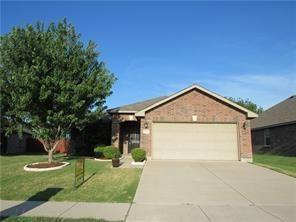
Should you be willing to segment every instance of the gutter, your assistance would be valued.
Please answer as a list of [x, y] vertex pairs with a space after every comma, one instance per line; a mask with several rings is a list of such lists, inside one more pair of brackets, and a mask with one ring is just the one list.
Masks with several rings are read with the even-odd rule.
[[275, 124], [264, 126], [253, 128], [251, 126], [251, 130], [257, 131], [255, 130], [260, 130], [268, 128], [272, 128], [282, 126], [296, 124], [296, 120], [294, 121], [287, 122]]

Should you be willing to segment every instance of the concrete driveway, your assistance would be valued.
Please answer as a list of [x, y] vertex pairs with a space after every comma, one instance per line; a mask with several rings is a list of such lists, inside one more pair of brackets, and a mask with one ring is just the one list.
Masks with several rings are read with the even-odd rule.
[[238, 162], [207, 162], [185, 161], [148, 161], [145, 167], [133, 202], [126, 221], [229, 221], [296, 221], [296, 179], [267, 169], [250, 164]]

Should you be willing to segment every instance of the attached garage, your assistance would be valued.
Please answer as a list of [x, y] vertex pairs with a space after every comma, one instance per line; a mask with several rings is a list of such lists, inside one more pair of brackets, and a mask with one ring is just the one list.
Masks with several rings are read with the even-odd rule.
[[153, 123], [152, 134], [152, 159], [178, 159], [209, 160], [238, 160], [237, 124], [205, 123]]
[[[246, 162], [252, 162], [252, 152], [250, 126], [250, 120], [257, 117], [257, 114], [223, 97], [198, 85], [193, 85], [172, 95], [160, 97], [119, 107], [109, 110], [109, 112], [112, 116], [112, 136], [111, 140], [113, 145], [120, 148], [124, 154], [128, 154], [133, 148], [134, 137], [138, 139], [137, 144], [147, 152], [148, 159], [181, 160], [238, 160]], [[133, 124], [125, 124], [132, 121], [135, 126], [139, 127], [136, 132], [138, 134], [136, 137], [132, 127], [126, 127]]]

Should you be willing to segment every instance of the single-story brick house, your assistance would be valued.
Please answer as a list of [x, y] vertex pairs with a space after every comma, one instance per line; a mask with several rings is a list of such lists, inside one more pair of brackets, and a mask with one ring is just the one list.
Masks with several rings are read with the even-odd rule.
[[277, 104], [260, 114], [258, 118], [252, 120], [251, 123], [252, 140], [254, 152], [259, 153], [267, 153], [287, 155], [292, 156], [296, 156], [296, 95], [294, 95]]
[[141, 147], [147, 150], [148, 158], [157, 159], [185, 159], [208, 160], [231, 160], [252, 161], [252, 153], [250, 125], [249, 121], [257, 116], [257, 114], [242, 107], [198, 85], [193, 85], [185, 89], [170, 96], [159, 97], [154, 99], [123, 106], [108, 110], [112, 118], [112, 144], [120, 149], [123, 154], [129, 154], [134, 147]]

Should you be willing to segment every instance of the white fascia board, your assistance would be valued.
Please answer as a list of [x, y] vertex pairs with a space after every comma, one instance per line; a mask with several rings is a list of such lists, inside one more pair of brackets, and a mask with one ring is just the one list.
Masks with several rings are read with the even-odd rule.
[[135, 113], [135, 116], [142, 117], [146, 116], [145, 115], [145, 112], [150, 110], [151, 109], [160, 105], [177, 97], [193, 89], [197, 89], [222, 101], [246, 113], [248, 118], [254, 118], [258, 117], [258, 114], [255, 113], [233, 102], [223, 97], [200, 86], [196, 84], [195, 84], [191, 86], [166, 98], [144, 109], [140, 111]]
[[108, 113], [114, 114], [121, 113], [122, 114], [126, 113], [127, 114], [134, 114], [138, 112], [139, 111], [127, 111], [121, 110], [123, 111], [119, 110], [121, 111], [116, 111], [112, 112], [112, 111]]

